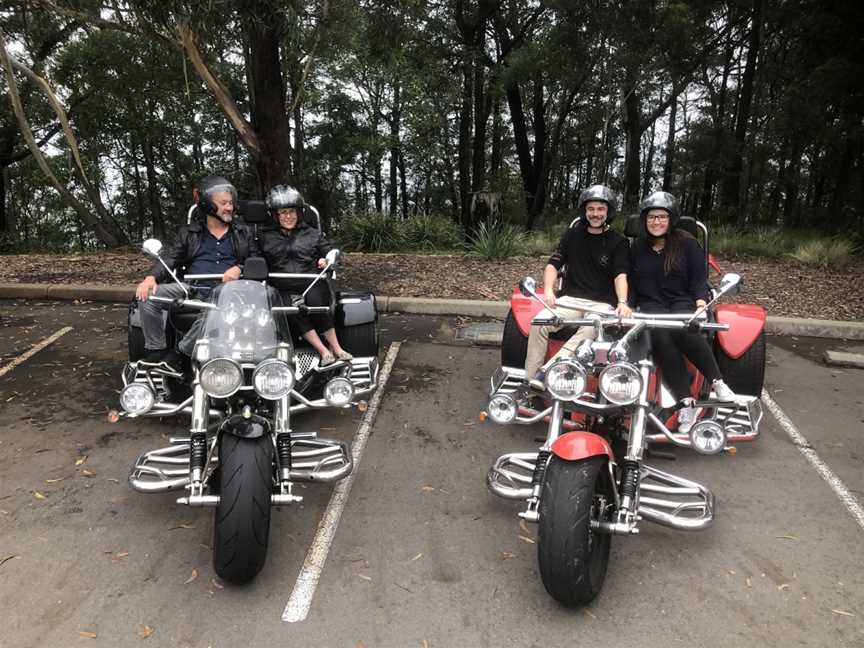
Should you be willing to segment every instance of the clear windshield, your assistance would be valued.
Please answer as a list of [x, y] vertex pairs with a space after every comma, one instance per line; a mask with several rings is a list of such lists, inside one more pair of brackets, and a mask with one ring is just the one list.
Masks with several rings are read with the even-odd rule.
[[282, 328], [273, 318], [270, 295], [267, 288], [259, 282], [240, 280], [220, 285], [211, 296], [211, 301], [215, 302], [219, 309], [207, 311], [203, 338], [209, 341], [209, 358], [230, 358], [239, 362], [257, 363], [265, 359], [275, 356], [277, 346]]

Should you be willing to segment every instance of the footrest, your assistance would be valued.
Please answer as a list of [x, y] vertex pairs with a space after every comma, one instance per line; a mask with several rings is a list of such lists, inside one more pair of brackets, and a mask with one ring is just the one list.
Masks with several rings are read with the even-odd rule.
[[498, 496], [508, 499], [524, 500], [531, 496], [533, 481], [533, 477], [538, 456], [537, 452], [506, 453], [498, 458], [487, 474], [487, 485], [491, 492]]
[[355, 394], [361, 395], [374, 390], [377, 385], [378, 371], [378, 362], [376, 357], [359, 357], [353, 358], [350, 362], [350, 368], [347, 376], [354, 386], [355, 390]]
[[647, 520], [666, 526], [682, 530], [700, 530], [708, 527], [713, 523], [715, 511], [714, 496], [705, 486], [696, 482], [659, 470], [648, 465], [643, 464], [640, 476], [640, 489], [638, 514]]
[[753, 441], [759, 434], [759, 426], [764, 415], [761, 401], [756, 397], [748, 397], [748, 399], [734, 405], [718, 407], [715, 416], [717, 422], [725, 427], [728, 442], [747, 441]]
[[190, 443], [186, 440], [172, 445], [147, 452], [139, 456], [130, 471], [128, 480], [131, 487], [138, 492], [149, 493], [160, 493], [184, 488], [189, 482]]
[[291, 439], [291, 466], [289, 477], [290, 481], [309, 481], [330, 482], [339, 480], [348, 475], [353, 468], [353, 460], [347, 444], [334, 440], [303, 437]]

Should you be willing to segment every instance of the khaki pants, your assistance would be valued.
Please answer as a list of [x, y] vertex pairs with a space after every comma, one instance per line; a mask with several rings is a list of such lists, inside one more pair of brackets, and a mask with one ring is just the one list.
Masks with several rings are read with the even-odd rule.
[[[579, 327], [563, 346], [549, 361], [544, 364], [550, 334], [561, 330], [563, 326], [542, 325], [544, 326], [532, 326], [529, 333], [525, 366], [526, 376], [529, 379], [533, 378], [542, 367], [546, 368], [559, 358], [573, 356], [580, 343], [586, 339], [594, 339], [594, 328], [589, 326]], [[579, 319], [586, 315], [584, 311], [568, 307], [556, 306], [553, 311], [557, 316], [566, 319]], [[614, 310], [609, 304], [584, 299], [567, 298], [568, 300], [586, 308], [601, 309], [613, 314]]]

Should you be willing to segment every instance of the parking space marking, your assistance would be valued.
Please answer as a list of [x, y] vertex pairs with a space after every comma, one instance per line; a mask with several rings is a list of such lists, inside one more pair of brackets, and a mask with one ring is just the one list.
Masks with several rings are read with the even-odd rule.
[[827, 482], [862, 529], [864, 529], [864, 509], [853, 494], [849, 490], [839, 477], [823, 462], [804, 436], [800, 433], [792, 422], [764, 388], [760, 397], [801, 452], [823, 479]]
[[350, 474], [336, 485], [324, 514], [318, 526], [315, 537], [308, 551], [302, 568], [282, 615], [282, 620], [286, 622], [301, 622], [307, 617], [318, 582], [344, 508], [347, 502], [355, 475], [379, 407], [388, 378], [401, 346], [401, 342], [392, 342], [389, 348], [383, 364], [379, 372], [379, 384], [360, 425], [352, 443], [353, 468]]
[[29, 350], [22, 354], [0, 369], [0, 377], [1, 377], [43, 349], [48, 346], [73, 329], [71, 326], [66, 326], [33, 346]]

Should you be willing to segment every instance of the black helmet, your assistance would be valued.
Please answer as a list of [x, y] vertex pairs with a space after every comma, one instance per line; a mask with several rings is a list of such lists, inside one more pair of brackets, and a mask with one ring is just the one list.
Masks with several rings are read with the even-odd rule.
[[658, 191], [647, 196], [640, 204], [639, 209], [640, 217], [644, 226], [646, 222], [646, 218], [647, 212], [653, 209], [663, 209], [670, 215], [669, 226], [670, 231], [675, 227], [680, 217], [680, 209], [678, 201], [672, 194], [662, 191]]
[[585, 206], [588, 202], [599, 201], [606, 203], [608, 208], [606, 223], [611, 223], [616, 211], [616, 200], [613, 191], [608, 187], [602, 184], [598, 184], [589, 187], [583, 191], [580, 195], [577, 207], [581, 215], [585, 216]]
[[197, 202], [199, 213], [203, 216], [216, 216], [218, 211], [212, 197], [217, 193], [226, 192], [231, 194], [236, 208], [237, 200], [237, 193], [236, 189], [231, 182], [222, 176], [208, 175], [198, 181], [196, 188], [198, 193]]

